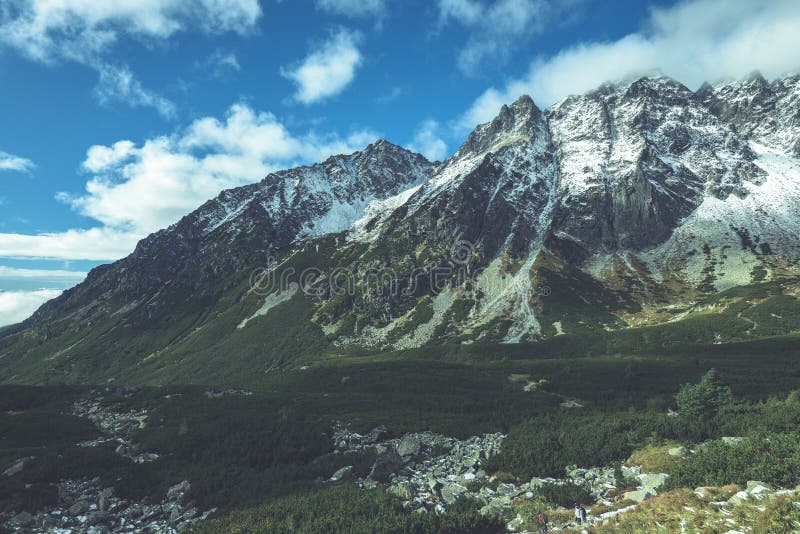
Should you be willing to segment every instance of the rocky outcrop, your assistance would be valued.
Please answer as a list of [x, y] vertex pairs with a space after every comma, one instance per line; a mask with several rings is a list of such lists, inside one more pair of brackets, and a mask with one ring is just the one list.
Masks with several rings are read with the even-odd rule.
[[[93, 390], [88, 396], [74, 403], [72, 414], [89, 419], [104, 433], [104, 437], [78, 444], [84, 447], [94, 447], [104, 443], [117, 442], [116, 452], [136, 463], [143, 463], [152, 461], [158, 458], [158, 454], [139, 451], [139, 445], [133, 442], [132, 435], [135, 431], [146, 427], [147, 410], [139, 410], [117, 411], [117, 406], [113, 404], [107, 404], [104, 396], [113, 390], [104, 391]], [[132, 390], [126, 390], [126, 394], [130, 394]]]
[[114, 487], [104, 487], [99, 478], [88, 480], [65, 480], [58, 484], [58, 504], [34, 514], [23, 512], [15, 514], [5, 525], [15, 532], [84, 532], [99, 534], [114, 532], [133, 532], [173, 534], [189, 529], [198, 522], [209, 517], [215, 510], [200, 512], [191, 496], [191, 485], [186, 480], [170, 488], [163, 499], [158, 503], [138, 502], [116, 496]]

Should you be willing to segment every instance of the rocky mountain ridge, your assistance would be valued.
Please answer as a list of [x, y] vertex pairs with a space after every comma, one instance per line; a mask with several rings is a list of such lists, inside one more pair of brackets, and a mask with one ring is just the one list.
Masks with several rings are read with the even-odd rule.
[[[251, 325], [275, 325], [279, 314], [304, 328], [304, 334], [280, 341], [287, 352], [306, 353], [312, 339], [316, 350], [413, 348], [433, 343], [521, 342], [580, 332], [615, 330], [662, 321], [661, 309], [672, 306], [687, 312], [699, 299], [728, 288], [798, 275], [800, 252], [800, 76], [768, 82], [756, 74], [741, 81], [701, 87], [696, 93], [668, 77], [653, 77], [604, 86], [541, 110], [527, 95], [501, 110], [495, 120], [477, 127], [453, 156], [438, 164], [382, 140], [350, 156], [336, 156], [320, 164], [274, 173], [258, 184], [225, 191], [176, 224], [143, 240], [131, 256], [93, 271], [85, 282], [42, 307], [32, 318], [0, 339], [0, 358], [6, 363], [3, 377], [68, 375], [81, 354], [107, 352], [128, 344], [116, 365], [128, 368], [171, 353], [181, 362], [190, 351], [207, 350], [198, 339], [247, 343], [251, 354], [269, 352], [276, 343]], [[277, 284], [265, 290], [253, 287], [253, 272], [267, 273]]]

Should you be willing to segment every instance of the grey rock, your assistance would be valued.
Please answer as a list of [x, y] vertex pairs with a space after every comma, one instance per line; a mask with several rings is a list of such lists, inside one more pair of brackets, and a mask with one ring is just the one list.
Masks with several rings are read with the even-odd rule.
[[378, 455], [371, 469], [369, 476], [373, 480], [381, 482], [387, 482], [391, 477], [395, 473], [402, 469], [404, 464], [402, 458], [394, 448], [390, 448], [385, 452]]
[[25, 527], [29, 526], [33, 523], [34, 519], [30, 513], [24, 511], [17, 514], [11, 518], [11, 524], [20, 527]]
[[353, 466], [345, 466], [336, 471], [329, 479], [330, 482], [340, 482], [349, 479], [352, 475], [353, 470]]
[[166, 494], [167, 500], [172, 501], [176, 501], [183, 504], [187, 501], [191, 491], [191, 484], [185, 480], [169, 488]]
[[643, 502], [652, 498], [656, 496], [657, 492], [644, 489], [639, 489], [637, 490], [631, 491], [623, 493], [623, 498], [629, 500], [639, 503]]
[[34, 456], [25, 457], [18, 460], [13, 464], [9, 467], [3, 471], [3, 475], [9, 477], [17, 474], [21, 472], [24, 468], [25, 464], [34, 459]]
[[83, 514], [89, 510], [89, 503], [85, 500], [78, 500], [73, 504], [69, 507], [68, 512], [74, 516]]
[[391, 434], [387, 427], [383, 425], [381, 425], [371, 430], [367, 437], [367, 443], [373, 444], [378, 443], [385, 441], [390, 438], [391, 438]]
[[422, 444], [419, 438], [410, 434], [405, 434], [397, 446], [397, 451], [400, 456], [404, 458], [415, 456], [421, 452]]
[[680, 446], [678, 447], [671, 448], [667, 451], [670, 456], [682, 458], [687, 456], [689, 451], [685, 448], [687, 447]]
[[506, 483], [500, 483], [497, 487], [497, 493], [501, 495], [510, 496], [514, 495], [519, 492], [517, 488], [514, 484]]
[[451, 504], [457, 500], [460, 496], [467, 492], [467, 488], [457, 483], [449, 482], [443, 485], [440, 491], [442, 498], [447, 504]]

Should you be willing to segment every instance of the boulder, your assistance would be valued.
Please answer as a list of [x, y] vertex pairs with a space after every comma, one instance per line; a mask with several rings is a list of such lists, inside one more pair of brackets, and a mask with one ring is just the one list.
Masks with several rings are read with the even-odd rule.
[[739, 491], [731, 497], [727, 501], [729, 505], [736, 506], [740, 505], [744, 502], [749, 500], [750, 497], [746, 491]]
[[387, 427], [383, 425], [380, 425], [370, 431], [366, 438], [366, 442], [369, 444], [374, 444], [379, 443], [391, 438], [391, 434]]
[[185, 480], [169, 488], [167, 492], [166, 497], [168, 501], [175, 501], [184, 504], [188, 499], [189, 495], [191, 491], [191, 484], [186, 480]]
[[95, 525], [99, 525], [103, 524], [108, 523], [111, 518], [111, 514], [107, 512], [97, 510], [99, 511], [91, 511], [86, 514], [86, 524], [91, 526]]
[[626, 492], [622, 495], [624, 499], [633, 501], [639, 503], [643, 502], [652, 498], [656, 496], [656, 493], [653, 491], [649, 491], [645, 489], [639, 489], [632, 491]]
[[100, 494], [98, 501], [98, 509], [102, 511], [107, 511], [110, 506], [110, 501], [113, 494], [113, 488], [105, 488]]
[[685, 448], [687, 447], [680, 446], [678, 447], [671, 448], [667, 451], [670, 456], [682, 458], [687, 456], [689, 451]]
[[78, 500], [68, 508], [69, 515], [76, 516], [81, 515], [89, 510], [89, 503], [85, 500]]
[[507, 531], [515, 532], [521, 529], [525, 522], [523, 518], [520, 514], [516, 514], [518, 515], [507, 524]]
[[404, 501], [408, 501], [413, 499], [414, 495], [413, 487], [408, 483], [400, 483], [402, 484], [393, 485], [389, 487], [388, 492], [396, 496]]
[[442, 487], [440, 492], [443, 500], [448, 504], [452, 504], [454, 502], [463, 494], [467, 492], [467, 488], [457, 483], [451, 482], [446, 482]]
[[338, 470], [330, 477], [329, 482], [338, 482], [349, 479], [352, 476], [353, 466], [345, 466]]
[[402, 458], [407, 458], [418, 455], [421, 450], [422, 445], [420, 440], [415, 436], [408, 434], [406, 434], [400, 441], [397, 446], [397, 452]]
[[397, 450], [393, 448], [388, 448], [385, 452], [377, 456], [368, 477], [379, 482], [388, 482], [392, 475], [399, 471], [404, 465], [403, 461]]
[[640, 484], [643, 489], [648, 490], [658, 490], [666, 481], [669, 475], [662, 473], [644, 473], [639, 475]]
[[9, 467], [3, 471], [3, 475], [9, 477], [17, 474], [22, 471], [26, 463], [35, 458], [33, 457], [25, 457], [18, 460], [13, 464]]
[[746, 486], [746, 490], [748, 493], [752, 493], [756, 490], [764, 490], [773, 491], [772, 487], [768, 484], [764, 482], [760, 481], [754, 481], [750, 480], [752, 481], [747, 481]]
[[506, 483], [500, 483], [497, 487], [497, 493], [501, 495], [508, 496], [512, 496], [517, 493], [517, 489], [514, 484]]
[[736, 445], [742, 442], [746, 438], [740, 437], [733, 437], [725, 436], [727, 437], [722, 437], [721, 440], [724, 444], [731, 446]]
[[19, 513], [12, 517], [10, 521], [12, 525], [19, 527], [26, 527], [31, 525], [34, 520], [33, 516], [29, 513], [24, 511]]

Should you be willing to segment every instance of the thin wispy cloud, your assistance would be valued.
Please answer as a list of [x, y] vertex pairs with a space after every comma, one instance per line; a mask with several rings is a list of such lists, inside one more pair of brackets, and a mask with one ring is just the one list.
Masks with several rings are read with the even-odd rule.
[[30, 172], [35, 168], [35, 164], [29, 159], [18, 156], [2, 151], [0, 151], [0, 171]]
[[353, 18], [370, 17], [375, 17], [380, 19], [386, 16], [388, 11], [387, 0], [317, 0], [316, 5], [318, 9], [329, 12]]
[[510, 54], [532, 36], [542, 32], [548, 19], [557, 9], [547, 0], [499, 0], [488, 2], [477, 0], [437, 0], [439, 26], [443, 27], [449, 24], [456, 24], [468, 31], [467, 41], [457, 53], [458, 67], [466, 74], [475, 75], [485, 63], [496, 65], [505, 62]]
[[426, 120], [416, 129], [412, 142], [406, 147], [410, 150], [417, 152], [421, 154], [431, 161], [442, 161], [448, 156], [447, 145], [440, 135], [441, 126], [436, 120]]
[[331, 33], [328, 39], [319, 45], [297, 65], [282, 69], [282, 75], [295, 83], [297, 87], [292, 99], [305, 104], [311, 104], [319, 102], [339, 94], [354, 80], [356, 71], [363, 61], [363, 57], [358, 47], [361, 37], [360, 33], [340, 28]]

